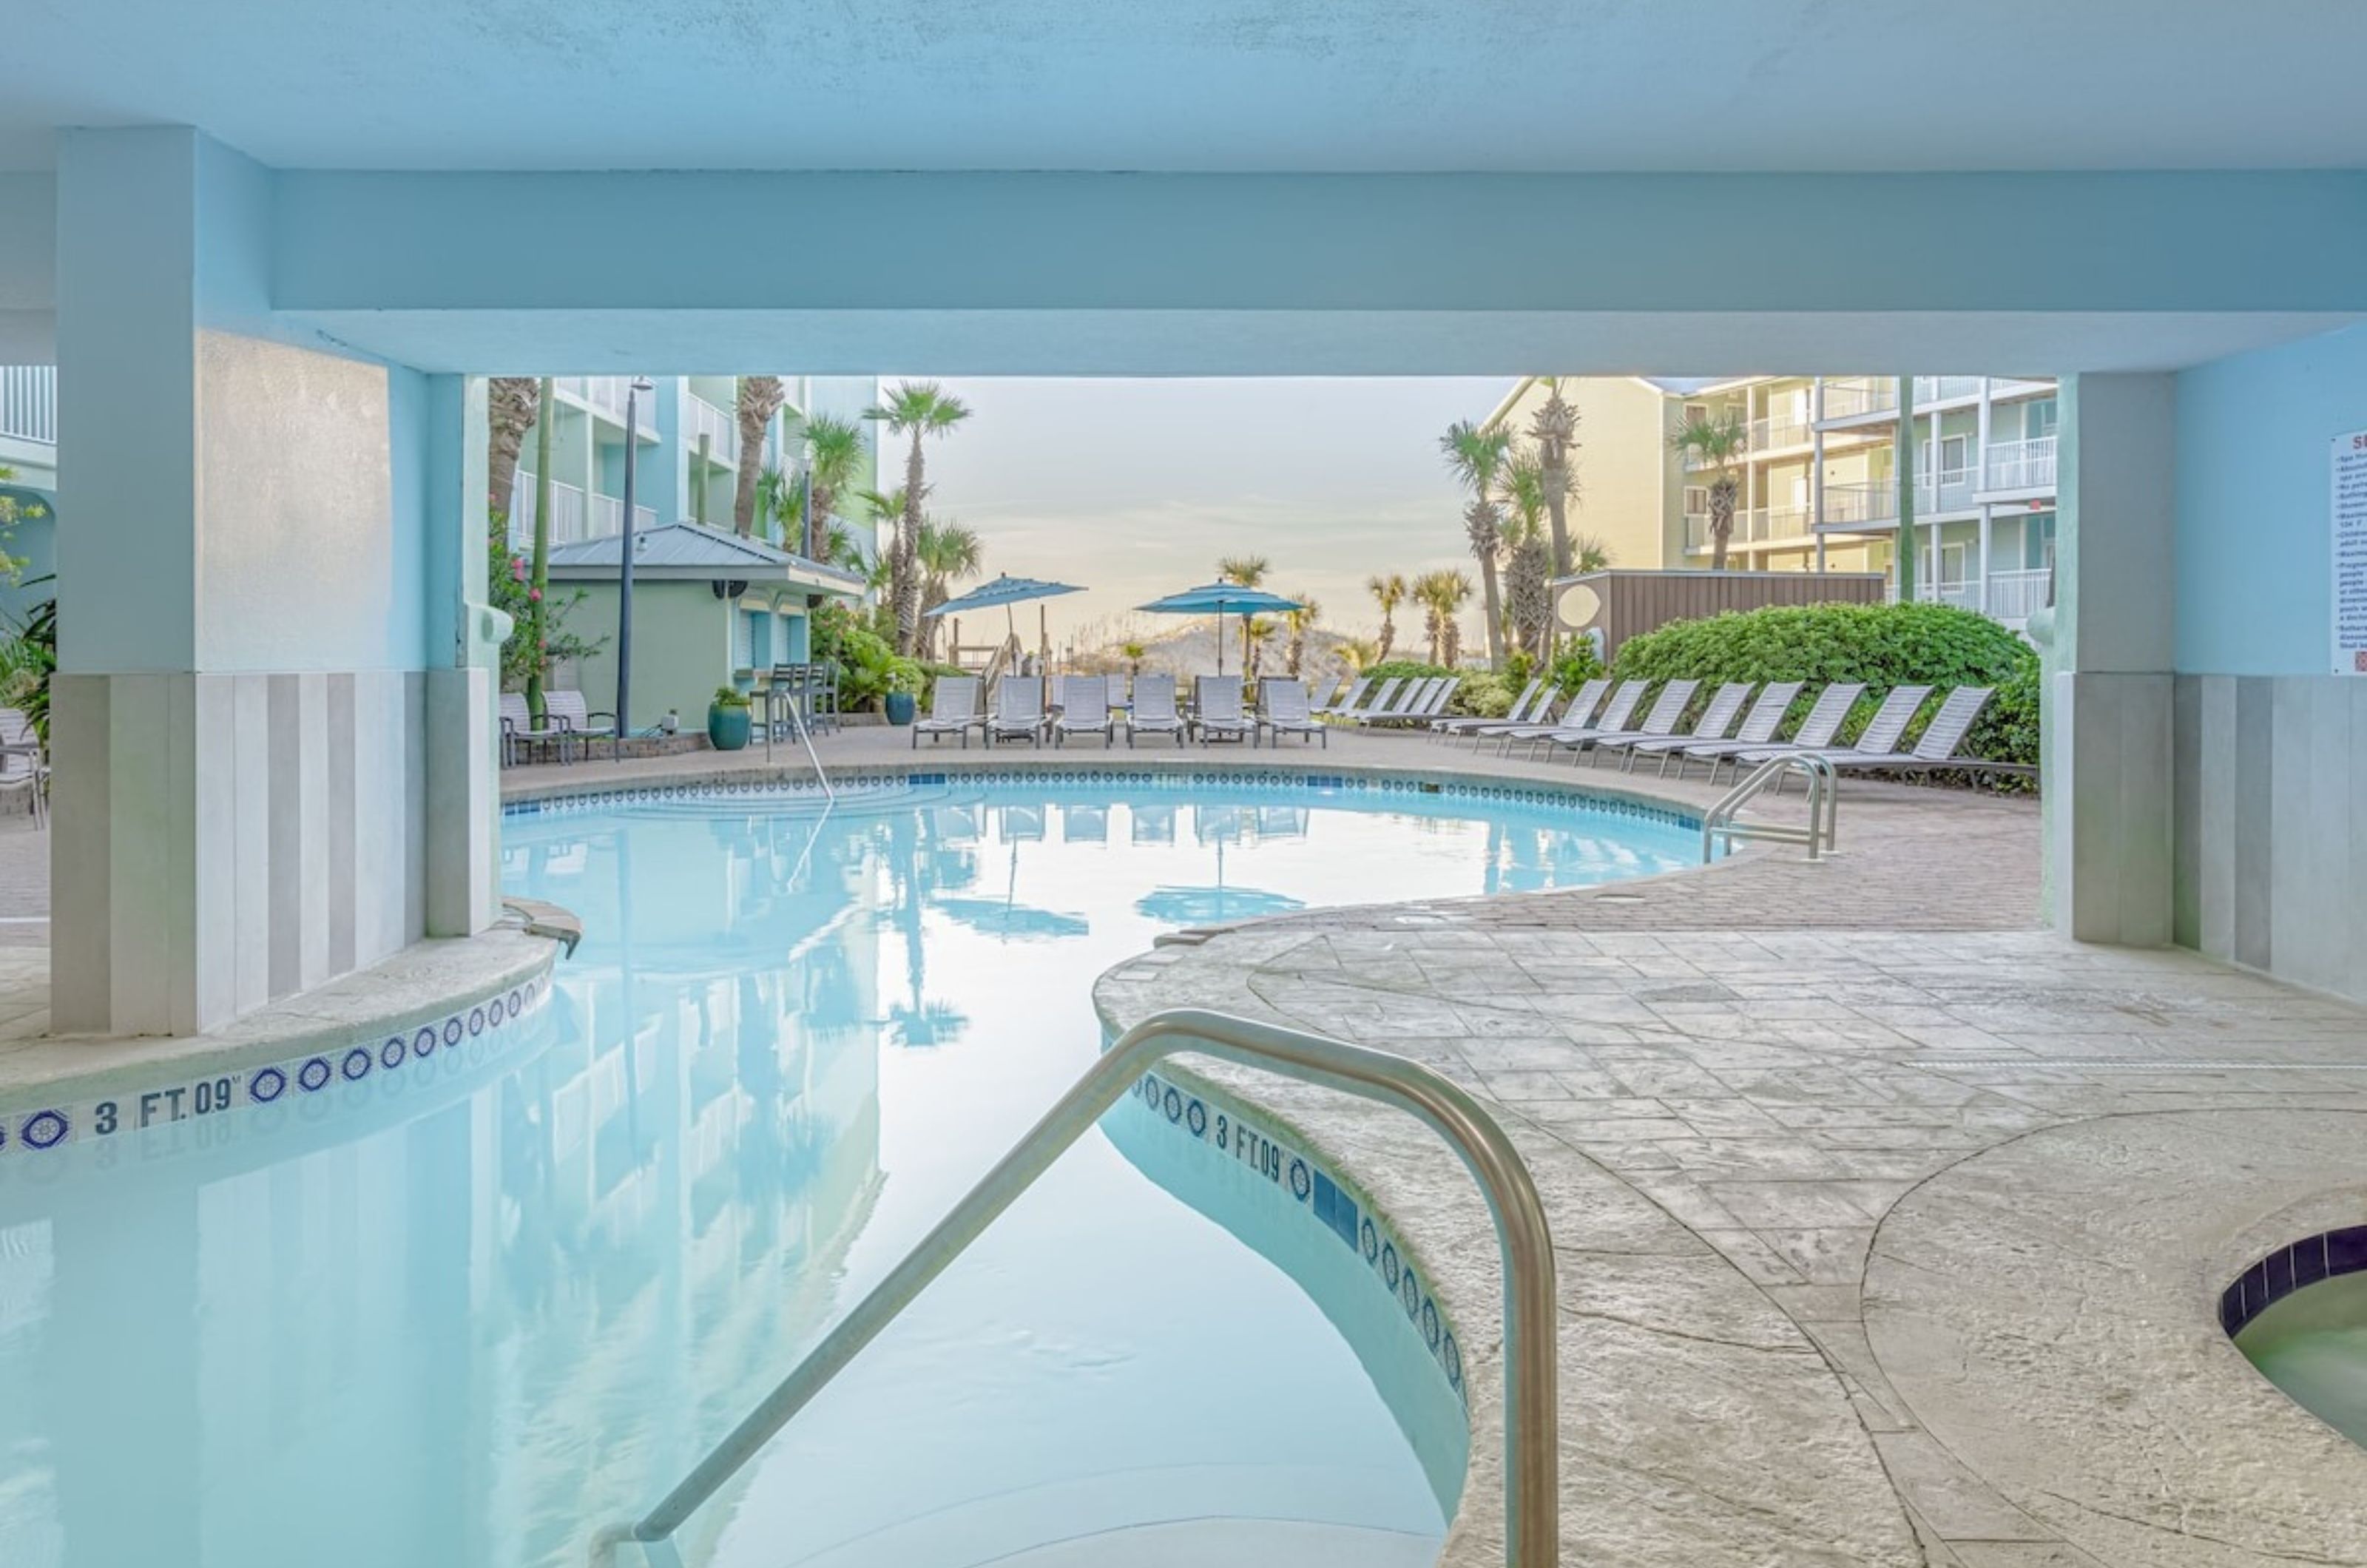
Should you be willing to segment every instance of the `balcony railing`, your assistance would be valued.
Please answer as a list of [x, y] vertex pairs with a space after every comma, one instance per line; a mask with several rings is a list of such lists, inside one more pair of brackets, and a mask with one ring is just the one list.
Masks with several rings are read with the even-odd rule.
[[[549, 541], [555, 545], [586, 538], [587, 519], [584, 491], [558, 480], [551, 484], [553, 495]], [[535, 476], [521, 470], [515, 478], [510, 520], [510, 533], [513, 545], [523, 547], [532, 544], [538, 487]]]
[[0, 366], [0, 436], [51, 445], [56, 442], [56, 371], [51, 366]]
[[735, 420], [732, 415], [694, 394], [685, 393], [683, 397], [683, 441], [695, 451], [702, 434], [708, 437], [710, 454], [716, 460], [735, 466], [738, 461], [738, 438]]
[[1917, 488], [1916, 504], [1919, 515], [1972, 509], [1977, 486], [1975, 469], [1966, 468], [1942, 470], [1936, 477], [1936, 483], [1920, 479]]
[[1915, 378], [1915, 396], [1919, 406], [1925, 403], [1949, 400], [1977, 396], [1980, 391], [1982, 378], [1970, 376], [1952, 377], [1919, 377]]
[[[1773, 507], [1737, 508], [1728, 539], [1730, 547], [1806, 538], [1810, 533], [1811, 515], [1806, 506], [1789, 505]], [[1704, 553], [1712, 548], [1710, 519], [1706, 513], [1688, 513], [1685, 517], [1685, 547], [1689, 552]]]
[[1897, 515], [1897, 488], [1895, 482], [1828, 484], [1825, 488], [1821, 522], [1828, 525], [1855, 525], [1886, 523], [1895, 525]]
[[[622, 499], [595, 492], [589, 497], [591, 536], [609, 536], [622, 532], [623, 507]], [[653, 528], [657, 525], [657, 515], [652, 508], [637, 505], [634, 509], [637, 531]]]
[[2046, 604], [2053, 574], [2050, 569], [1992, 572], [1988, 580], [1986, 612], [1997, 619], [2010, 623], [2022, 622]]
[[1752, 421], [1749, 427], [1750, 448], [1755, 452], [1807, 445], [1811, 440], [1812, 428], [1803, 416], [1787, 414]]
[[1824, 388], [1824, 418], [1830, 421], [1897, 410], [1897, 403], [1896, 379], [1891, 378], [1838, 378], [1826, 382]]
[[1990, 491], [2019, 491], [2054, 488], [2056, 482], [2056, 436], [2049, 435], [2029, 439], [1991, 443], [1985, 456], [1985, 488]]

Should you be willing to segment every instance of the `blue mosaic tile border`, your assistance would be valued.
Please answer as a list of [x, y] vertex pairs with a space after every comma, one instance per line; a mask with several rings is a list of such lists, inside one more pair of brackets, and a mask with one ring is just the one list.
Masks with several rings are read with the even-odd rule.
[[1393, 1298], [1429, 1352], [1454, 1394], [1467, 1405], [1461, 1350], [1448, 1320], [1408, 1258], [1401, 1239], [1376, 1212], [1359, 1203], [1350, 1189], [1319, 1157], [1261, 1125], [1253, 1125], [1228, 1105], [1214, 1105], [1191, 1090], [1152, 1073], [1144, 1075], [1131, 1092], [1172, 1131], [1226, 1153], [1288, 1194], [1297, 1213], [1363, 1259], [1376, 1287]]
[[[1018, 781], [1040, 784], [1125, 787], [1184, 793], [1214, 787], [1416, 795], [1546, 807], [1570, 807], [1692, 830], [1700, 828], [1700, 816], [1682, 809], [1590, 790], [1581, 785], [1489, 784], [1428, 778], [1414, 774], [1331, 773], [1231, 766], [1178, 770], [1021, 766], [951, 771], [927, 771], [848, 775], [837, 781], [840, 795], [885, 795], [905, 789]], [[819, 786], [809, 780], [719, 782], [594, 790], [504, 805], [504, 817], [562, 815], [604, 809], [617, 805], [750, 799], [808, 800], [820, 797]]]
[[2232, 1337], [2278, 1301], [2308, 1285], [2350, 1273], [2367, 1272], [2367, 1224], [2330, 1230], [2279, 1248], [2256, 1262], [2222, 1292], [2219, 1319], [2225, 1333]]
[[306, 1102], [333, 1089], [395, 1077], [417, 1081], [432, 1070], [460, 1071], [481, 1063], [520, 1032], [511, 1027], [540, 1006], [549, 992], [548, 974], [521, 982], [504, 992], [397, 1034], [355, 1038], [344, 1046], [142, 1089], [0, 1116], [0, 1161], [49, 1153], [74, 1145], [210, 1116], [243, 1107]]

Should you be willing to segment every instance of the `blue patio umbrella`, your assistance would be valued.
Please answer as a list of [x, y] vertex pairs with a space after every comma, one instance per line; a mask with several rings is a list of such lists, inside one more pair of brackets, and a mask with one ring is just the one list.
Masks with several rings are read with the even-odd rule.
[[1228, 582], [1218, 582], [1182, 591], [1138, 607], [1143, 613], [1189, 615], [1214, 615], [1218, 622], [1217, 640], [1217, 673], [1222, 674], [1224, 649], [1221, 619], [1228, 613], [1242, 615], [1288, 612], [1305, 608], [1299, 602], [1258, 589]]
[[1009, 608], [1018, 603], [1039, 600], [1085, 591], [1080, 587], [1044, 580], [1014, 577], [1006, 573], [980, 587], [921, 612], [923, 618], [1001, 606], [1006, 608], [1006, 619], [1011, 634], [1015, 640], [1015, 620]]
[[1218, 886], [1161, 886], [1136, 902], [1137, 912], [1165, 924], [1185, 927], [1211, 924], [1232, 919], [1258, 918], [1304, 908], [1303, 901], [1283, 895], [1256, 889]]

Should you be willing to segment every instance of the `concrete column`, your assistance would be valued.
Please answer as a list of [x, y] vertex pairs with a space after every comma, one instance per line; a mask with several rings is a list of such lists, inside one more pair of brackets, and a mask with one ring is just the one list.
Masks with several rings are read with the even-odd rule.
[[2171, 940], [2173, 893], [2174, 381], [2169, 375], [2082, 375], [2063, 381], [2058, 473], [2057, 599], [2054, 613], [2033, 623], [2047, 654], [2047, 698], [2043, 716], [2047, 910], [2056, 928], [2079, 940], [2157, 946]]
[[1829, 569], [1826, 539], [1821, 528], [1824, 519], [1824, 491], [1825, 434], [1820, 427], [1825, 416], [1825, 380], [1820, 376], [1813, 382], [1809, 411], [1812, 431], [1812, 454], [1810, 476], [1810, 524], [1815, 542], [1815, 570], [1821, 574]]
[[[274, 188], [269, 172], [187, 127], [68, 132], [61, 141], [58, 193], [61, 501], [76, 525], [59, 533], [60, 668], [53, 689], [52, 1016], [58, 1032], [194, 1033], [391, 954], [422, 933], [428, 892], [424, 838], [430, 566], [429, 378], [406, 368], [351, 358], [273, 319], [267, 258]], [[485, 569], [481, 430], [472, 548], [454, 540], [446, 558]]]
[[1984, 502], [1979, 508], [1977, 579], [1978, 586], [1977, 606], [1986, 614], [1991, 611], [1990, 580], [1993, 524], [1993, 506]]

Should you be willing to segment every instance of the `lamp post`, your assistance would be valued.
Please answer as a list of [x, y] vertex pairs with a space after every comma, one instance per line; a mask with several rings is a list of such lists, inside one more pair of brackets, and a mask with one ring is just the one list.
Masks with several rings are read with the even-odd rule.
[[637, 396], [654, 389], [651, 383], [637, 375], [629, 384], [625, 418], [626, 436], [622, 488], [618, 614], [617, 662], [614, 718], [618, 747], [630, 729], [629, 716], [632, 614], [636, 520], [636, 479], [638, 437]]

